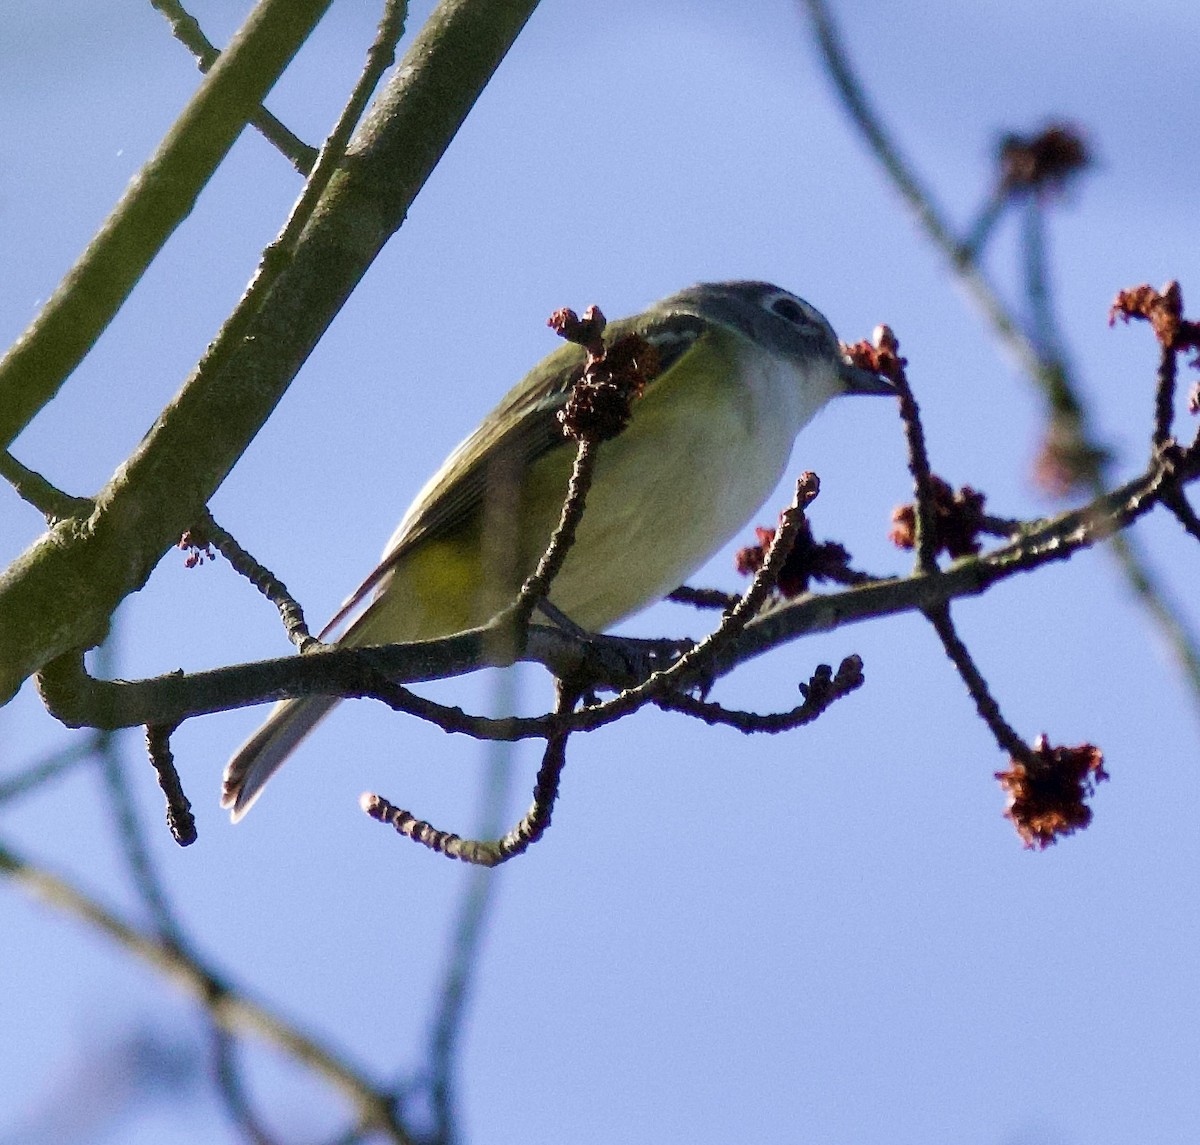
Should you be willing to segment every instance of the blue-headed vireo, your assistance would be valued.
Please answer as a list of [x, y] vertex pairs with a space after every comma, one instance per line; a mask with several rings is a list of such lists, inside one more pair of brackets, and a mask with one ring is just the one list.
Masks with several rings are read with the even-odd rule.
[[[841, 394], [893, 394], [891, 384], [846, 362], [829, 322], [805, 301], [768, 282], [739, 281], [696, 285], [660, 301], [641, 314], [607, 325], [605, 343], [635, 331], [658, 350], [659, 371], [636, 402], [627, 429], [601, 445], [578, 536], [548, 594], [550, 603], [578, 625], [597, 633], [668, 594], [747, 524], [782, 478], [797, 433], [829, 399]], [[337, 642], [357, 646], [431, 639], [483, 624], [509, 603], [547, 545], [561, 513], [575, 451], [556, 418], [586, 358], [582, 347], [568, 343], [542, 360], [452, 453], [417, 496], [390, 540], [379, 565], [348, 600], [321, 637], [361, 608]], [[318, 696], [282, 701], [226, 765], [222, 803], [237, 821], [253, 805], [265, 782], [338, 699]]]

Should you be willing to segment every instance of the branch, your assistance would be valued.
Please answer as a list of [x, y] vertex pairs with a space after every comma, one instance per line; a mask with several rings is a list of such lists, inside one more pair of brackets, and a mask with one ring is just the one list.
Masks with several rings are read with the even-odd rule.
[[350, 1064], [348, 1060], [274, 1014], [194, 956], [141, 931], [69, 882], [34, 865], [0, 842], [0, 872], [32, 895], [94, 927], [131, 954], [157, 969], [200, 1002], [221, 1028], [232, 1033], [249, 1033], [275, 1046], [323, 1078], [351, 1102], [362, 1124], [372, 1128], [397, 1145], [412, 1145], [412, 1139], [399, 1121], [392, 1097], [367, 1080], [366, 1071]]
[[[262, 298], [244, 301], [159, 420], [96, 498], [96, 510], [87, 521], [62, 523], [39, 540], [0, 577], [0, 703], [7, 702], [25, 677], [64, 653], [100, 642], [115, 606], [144, 583], [161, 556], [195, 520], [275, 406], [305, 359], [404, 215], [479, 94], [536, 5], [536, 0], [442, 0], [365, 119], [296, 245], [294, 255]], [[223, 56], [205, 83], [222, 74]], [[301, 7], [299, 0], [287, 0], [289, 12]]]
[[948, 657], [954, 665], [976, 705], [977, 711], [992, 733], [1001, 749], [1016, 761], [1027, 761], [1031, 756], [1031, 749], [1004, 718], [982, 675], [954, 627], [948, 604], [927, 611], [926, 615], [936, 631]]
[[60, 490], [38, 473], [22, 464], [8, 452], [0, 450], [0, 476], [7, 480], [20, 498], [41, 512], [49, 524], [75, 516], [86, 517], [94, 509], [94, 503], [88, 499], [73, 496]]
[[[152, 6], [168, 20], [172, 33], [193, 55], [201, 72], [206, 74], [222, 54], [207, 38], [195, 17], [191, 16], [177, 0], [150, 0]], [[293, 133], [265, 107], [260, 107], [249, 120], [262, 136], [286, 157], [300, 174], [307, 175], [316, 159], [317, 151]]]
[[[562, 723], [548, 734], [542, 763], [537, 774], [532, 805], [520, 822], [498, 840], [464, 839], [456, 834], [439, 829], [373, 793], [365, 793], [360, 800], [360, 807], [371, 817], [381, 822], [390, 823], [398, 833], [440, 854], [480, 867], [494, 867], [522, 854], [542, 837], [549, 826], [566, 758], [565, 749], [571, 731]], [[581, 694], [580, 688], [570, 682], [560, 680], [555, 682], [557, 694], [555, 716], [561, 717], [571, 713]]]
[[34, 320], [0, 362], [0, 448], [7, 448], [32, 417], [53, 397], [110, 322], [163, 244], [191, 211], [193, 203], [264, 98], [329, 6], [330, 0], [261, 0], [201, 84], [154, 154], [135, 177], [95, 237]]
[[317, 643], [309, 632], [301, 606], [289, 592], [284, 584], [250, 554], [224, 529], [220, 526], [207, 509], [203, 512], [199, 525], [192, 527], [180, 543], [202, 547], [210, 543], [222, 554], [236, 572], [248, 580], [262, 594], [274, 604], [279, 612], [289, 639], [299, 652], [304, 652]]
[[269, 1133], [253, 1106], [247, 1093], [237, 1059], [238, 1044], [235, 1038], [217, 1024], [213, 1022], [210, 1027], [210, 1067], [214, 1086], [231, 1120], [252, 1145], [278, 1145], [278, 1139]]
[[[521, 660], [542, 664], [555, 673], [628, 689], [614, 700], [575, 712], [568, 721], [572, 731], [589, 730], [614, 721], [659, 693], [675, 690], [697, 670], [717, 679], [743, 662], [813, 632], [828, 632], [852, 623], [910, 611], [924, 612], [958, 598], [978, 595], [1011, 576], [1066, 559], [1127, 527], [1200, 471], [1200, 457], [1195, 446], [1186, 452], [1160, 452], [1143, 475], [1075, 510], [1026, 526], [1015, 539], [977, 556], [958, 559], [944, 571], [867, 583], [829, 594], [810, 594], [756, 615], [744, 607], [735, 630], [730, 629], [696, 659], [697, 648], [677, 660], [678, 644], [599, 636], [583, 639], [555, 628], [531, 626]], [[446, 731], [502, 740], [545, 738], [561, 725], [554, 716], [487, 719], [414, 695], [403, 683], [443, 679], [513, 662], [511, 655], [496, 655], [503, 645], [485, 627], [438, 640], [365, 649], [323, 647], [295, 656], [185, 675], [175, 674], [139, 681], [102, 681], [86, 676], [79, 655], [62, 657], [38, 676], [42, 697], [52, 714], [69, 726], [115, 727], [176, 723], [189, 717], [277, 699], [318, 694], [373, 698], [435, 723]]]
[[692, 716], [710, 725], [730, 726], [745, 734], [764, 733], [775, 734], [792, 730], [813, 722], [838, 700], [850, 694], [864, 683], [861, 660], [857, 655], [844, 658], [835, 676], [828, 665], [820, 665], [807, 684], [799, 685], [805, 701], [788, 712], [764, 713], [735, 710], [682, 693], [672, 693], [656, 697], [653, 702], [664, 710], [675, 711]]
[[[1099, 496], [1107, 486], [1103, 468], [1108, 455], [1089, 430], [1084, 405], [1064, 359], [1047, 355], [1028, 335], [995, 290], [976, 261], [978, 249], [956, 237], [953, 226], [903, 156], [868, 99], [823, 0], [801, 0], [811, 20], [822, 59], [850, 117], [930, 241], [945, 256], [952, 271], [1002, 343], [1042, 391], [1057, 423], [1066, 428], [1070, 452], [1084, 467], [1087, 486]], [[1187, 678], [1195, 701], [1200, 702], [1200, 647], [1132, 538], [1117, 534], [1110, 548], [1131, 589], [1165, 636]], [[1061, 344], [1059, 338], [1050, 338], [1049, 345]]]

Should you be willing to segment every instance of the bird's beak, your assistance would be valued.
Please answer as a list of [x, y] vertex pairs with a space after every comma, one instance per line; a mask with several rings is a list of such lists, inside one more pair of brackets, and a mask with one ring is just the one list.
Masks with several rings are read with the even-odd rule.
[[880, 375], [868, 370], [842, 362], [840, 373], [843, 392], [847, 394], [878, 395], [895, 395], [897, 391], [891, 383]]

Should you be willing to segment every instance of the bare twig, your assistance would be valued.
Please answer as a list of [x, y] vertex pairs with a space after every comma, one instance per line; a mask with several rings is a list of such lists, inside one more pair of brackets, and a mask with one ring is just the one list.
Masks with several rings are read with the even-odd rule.
[[[871, 105], [849, 59], [824, 0], [800, 0], [809, 14], [825, 66], [849, 114], [925, 233], [946, 258], [953, 271], [1002, 344], [1044, 393], [1054, 419], [1078, 445], [1077, 454], [1091, 470], [1090, 488], [1099, 497], [1106, 487], [1102, 467], [1107, 454], [1090, 433], [1083, 404], [1064, 362], [1045, 358], [986, 278], [968, 245], [958, 240], [950, 223], [903, 156]], [[1167, 640], [1187, 678], [1195, 702], [1200, 703], [1200, 646], [1134, 540], [1124, 535], [1115, 536], [1110, 547], [1132, 590]]]
[[644, 683], [623, 692], [612, 701], [584, 709], [584, 713], [591, 712], [613, 718], [634, 710], [647, 700], [674, 690], [687, 683], [694, 673], [706, 671], [718, 655], [743, 632], [770, 594], [804, 520], [804, 509], [819, 493], [819, 481], [816, 474], [807, 471], [798, 479], [792, 504], [783, 514], [760, 569], [736, 606], [725, 615], [717, 628], [667, 668], [656, 672]]
[[156, 773], [167, 804], [167, 823], [172, 836], [180, 846], [188, 846], [196, 841], [197, 835], [194, 817], [182, 787], [170, 748], [170, 735], [175, 730], [173, 726], [149, 725], [146, 729], [146, 744], [150, 761]]
[[[97, 741], [97, 753], [116, 828], [117, 840], [135, 889], [161, 942], [182, 951], [188, 947], [181, 924], [151, 854], [151, 848], [138, 813], [126, 770], [126, 764], [118, 736], [112, 731], [101, 733]], [[112, 670], [114, 656], [114, 642], [111, 637], [96, 651], [101, 668]]]
[[916, 568], [918, 572], [926, 574], [936, 571], [937, 532], [934, 524], [932, 479], [928, 454], [918, 407], [902, 367], [892, 380], [899, 394], [900, 413], [908, 447], [908, 467], [914, 481], [915, 502]]
[[686, 585], [681, 585], [668, 594], [666, 599], [679, 603], [691, 605], [699, 609], [728, 610], [734, 607], [740, 598], [737, 594], [724, 592], [719, 590], [696, 588]]
[[109, 798], [118, 841], [134, 887], [151, 920], [154, 931], [163, 943], [183, 951], [188, 946], [179, 920], [151, 855], [149, 844], [138, 815], [115, 734], [105, 732], [100, 754], [104, 779]]
[[942, 605], [926, 611], [926, 615], [937, 633], [949, 658], [956, 668], [975, 704], [979, 714], [991, 731], [1001, 749], [1015, 760], [1029, 760], [1031, 752], [1029, 746], [1005, 720], [986, 683], [965, 646], [959, 637], [951, 619], [949, 605]]
[[1161, 448], [1170, 441], [1174, 415], [1174, 404], [1177, 374], [1177, 351], [1172, 347], [1160, 344], [1160, 358], [1155, 395], [1155, 411], [1152, 444], [1155, 448]]
[[280, 580], [238, 544], [236, 540], [214, 520], [210, 512], [206, 510], [200, 522], [184, 538], [196, 544], [211, 543], [238, 573], [247, 579], [277, 607], [289, 639], [301, 653], [317, 643], [311, 635], [304, 618], [302, 608]]
[[[391, 824], [397, 832], [445, 856], [483, 867], [494, 867], [522, 854], [542, 837], [549, 826], [565, 760], [565, 748], [571, 729], [560, 724], [549, 731], [542, 762], [537, 775], [531, 807], [518, 824], [499, 840], [464, 839], [456, 834], [439, 829], [373, 793], [365, 793], [360, 801], [363, 810], [374, 819]], [[572, 711], [581, 693], [575, 684], [558, 680], [556, 684], [557, 697], [555, 715], [560, 717]]]
[[334, 173], [342, 163], [351, 137], [383, 73], [394, 61], [395, 46], [403, 32], [408, 7], [407, 0], [385, 0], [384, 11], [374, 40], [368, 50], [364, 67], [334, 126], [322, 145], [299, 197], [281, 233], [265, 250], [259, 273], [251, 287], [264, 296], [274, 278], [293, 255], [300, 236], [316, 209]]
[[525, 582], [513, 607], [514, 622], [523, 630], [536, 607], [548, 596], [553, 581], [562, 567], [575, 540], [577, 530], [586, 506], [586, 499], [594, 474], [598, 443], [584, 438], [579, 442], [567, 493], [556, 529], [535, 570]]
[[1184, 528], [1194, 539], [1200, 541], [1200, 518], [1187, 500], [1185, 495], [1181, 489], [1173, 489], [1164, 492], [1162, 499], [1165, 506], [1169, 509]]
[[708, 724], [729, 726], [748, 734], [764, 732], [773, 734], [789, 731], [814, 721], [835, 702], [860, 687], [864, 682], [861, 659], [857, 656], [844, 658], [835, 676], [828, 665], [821, 665], [806, 685], [800, 685], [805, 702], [788, 712], [765, 714], [731, 709], [678, 692], [657, 696], [653, 702], [661, 708], [693, 716]]
[[0, 476], [9, 482], [18, 496], [40, 511], [49, 524], [74, 516], [83, 517], [90, 515], [95, 504], [89, 499], [78, 497], [65, 493], [54, 486], [40, 474], [22, 464], [6, 450], [0, 450]]
[[[168, 19], [172, 33], [193, 55], [201, 72], [206, 74], [221, 55], [220, 51], [208, 40], [196, 18], [186, 11], [179, 0], [150, 0], [152, 6]], [[261, 107], [249, 120], [257, 130], [288, 159], [300, 174], [305, 175], [309, 172], [317, 156], [317, 149], [307, 144], [292, 132], [265, 107]]]

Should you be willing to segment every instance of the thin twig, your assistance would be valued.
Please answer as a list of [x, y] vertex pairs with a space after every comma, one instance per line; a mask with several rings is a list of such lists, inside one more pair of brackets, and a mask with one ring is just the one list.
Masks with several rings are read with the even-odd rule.
[[587, 439], [579, 441], [566, 496], [557, 526], [535, 570], [523, 584], [512, 610], [516, 624], [523, 630], [536, 607], [548, 596], [553, 581], [561, 569], [575, 541], [576, 533], [586, 507], [586, 500], [594, 475], [598, 446], [597, 442]]
[[1165, 446], [1171, 439], [1172, 428], [1174, 417], [1174, 405], [1177, 375], [1177, 350], [1160, 343], [1160, 358], [1155, 395], [1155, 411], [1152, 444], [1156, 449]]
[[1008, 538], [1015, 536], [1028, 524], [1019, 518], [1008, 518], [987, 514], [980, 516], [979, 523], [980, 531], [989, 535]]
[[73, 496], [58, 489], [39, 473], [25, 466], [5, 450], [0, 450], [0, 476], [7, 480], [20, 497], [42, 513], [48, 524], [71, 517], [88, 517], [95, 505], [90, 499]]
[[908, 448], [908, 467], [914, 481], [915, 502], [916, 571], [925, 574], [935, 572], [937, 568], [936, 554], [938, 541], [934, 517], [934, 497], [929, 459], [918, 407], [904, 372], [901, 368], [893, 379], [899, 398], [899, 408]]
[[[292, 257], [298, 240], [345, 155], [349, 141], [384, 71], [394, 63], [395, 46], [403, 32], [408, 6], [407, 0], [385, 0], [384, 10], [375, 38], [368, 50], [363, 69], [332, 129], [322, 145], [299, 197], [281, 233], [264, 251], [258, 275], [249, 289], [264, 291]], [[259, 279], [265, 276], [267, 282], [259, 287]]]
[[1200, 518], [1189, 502], [1181, 488], [1164, 491], [1162, 498], [1163, 503], [1173, 514], [1186, 531], [1196, 540], [1200, 542]]
[[183, 790], [170, 748], [170, 737], [176, 726], [148, 725], [146, 729], [146, 742], [148, 755], [166, 800], [167, 808], [166, 816], [169, 829], [176, 842], [181, 846], [188, 846], [196, 841], [197, 831], [190, 804]]
[[737, 605], [725, 615], [717, 628], [667, 668], [654, 673], [645, 683], [625, 691], [607, 703], [584, 709], [585, 712], [602, 712], [613, 717], [634, 710], [649, 698], [675, 690], [697, 672], [702, 671], [746, 628], [771, 593], [805, 519], [803, 510], [819, 493], [819, 481], [815, 473], [806, 472], [798, 479], [792, 503], [781, 515], [778, 527], [764, 557], [763, 563]]
[[[186, 11], [179, 0], [150, 0], [152, 6], [168, 19], [172, 34], [194, 55], [200, 72], [207, 73], [220, 55], [220, 51], [208, 40], [196, 18]], [[301, 175], [307, 175], [316, 159], [317, 149], [301, 140], [264, 106], [249, 119], [253, 126], [288, 159]]]
[[1031, 749], [1004, 718], [986, 683], [965, 646], [959, 637], [952, 621], [948, 604], [926, 610], [926, 615], [937, 633], [949, 658], [956, 668], [975, 704], [979, 714], [991, 731], [1002, 751], [1017, 761], [1028, 761], [1031, 757]]
[[308, 629], [301, 606], [277, 577], [239, 545], [236, 539], [217, 523], [209, 511], [205, 510], [203, 517], [192, 533], [198, 543], [210, 542], [238, 573], [247, 579], [276, 606], [290, 641], [303, 653], [317, 642]]
[[848, 695], [864, 683], [861, 658], [852, 655], [843, 660], [835, 676], [828, 665], [821, 665], [806, 686], [802, 686], [805, 695], [804, 702], [788, 712], [774, 713], [761, 713], [731, 709], [678, 692], [658, 696], [652, 701], [662, 709], [680, 712], [697, 718], [708, 724], [729, 726], [746, 734], [786, 732], [813, 722], [838, 700]]
[[[163, 943], [184, 951], [189, 945], [178, 917], [151, 855], [151, 849], [139, 815], [130, 785], [118, 736], [112, 732], [105, 732], [97, 740], [97, 753], [114, 820], [119, 845], [138, 896], [149, 915], [155, 931]], [[97, 651], [99, 667], [112, 671], [114, 657], [114, 641], [111, 637]]]
[[[871, 105], [848, 57], [824, 0], [801, 0], [811, 19], [823, 61], [848, 113], [929, 239], [944, 255], [957, 278], [991, 326], [1000, 342], [1042, 390], [1051, 409], [1067, 424], [1096, 469], [1089, 485], [1098, 497], [1105, 489], [1101, 459], [1107, 455], [1087, 427], [1084, 407], [1064, 363], [1046, 359], [1003, 302], [964, 243], [960, 241], [930, 192], [922, 185]], [[1194, 701], [1200, 705], [1200, 647], [1134, 540], [1123, 535], [1114, 537], [1110, 549], [1134, 593], [1163, 633], [1186, 675]]]
[[[532, 805], [525, 816], [508, 833], [498, 840], [465, 839], [456, 834], [439, 829], [373, 793], [364, 794], [360, 801], [363, 810], [372, 818], [392, 825], [397, 832], [440, 854], [478, 866], [494, 867], [522, 854], [542, 837], [550, 824], [565, 761], [565, 751], [570, 729], [560, 723], [549, 732], [542, 762], [536, 778]], [[570, 715], [582, 692], [576, 685], [558, 680], [555, 717]]]
[[737, 594], [723, 592], [719, 590], [696, 588], [686, 585], [681, 585], [668, 594], [667, 599], [678, 603], [687, 604], [700, 609], [725, 610], [733, 608], [740, 598]]
[[124, 857], [132, 882], [160, 940], [181, 950], [188, 946], [182, 927], [152, 858], [149, 843], [139, 817], [115, 733], [103, 733], [99, 748], [99, 755], [119, 845]]

